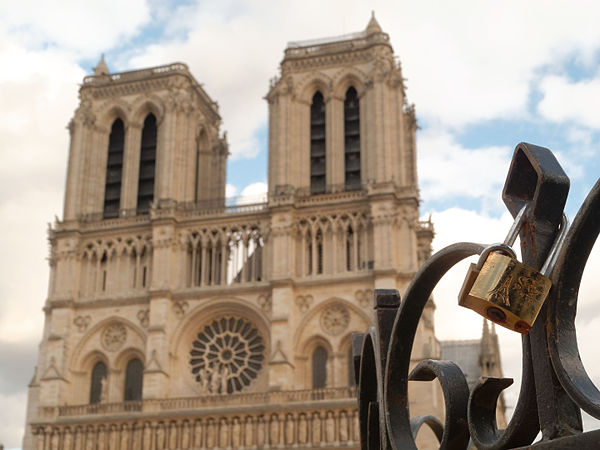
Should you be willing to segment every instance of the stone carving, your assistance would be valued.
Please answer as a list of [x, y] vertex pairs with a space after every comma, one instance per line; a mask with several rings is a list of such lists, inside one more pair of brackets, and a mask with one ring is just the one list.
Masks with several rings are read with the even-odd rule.
[[371, 289], [367, 289], [365, 290], [357, 290], [355, 293], [355, 297], [357, 301], [361, 307], [367, 307], [371, 304], [373, 295], [373, 291]]
[[194, 341], [190, 353], [190, 361], [191, 371], [199, 385], [203, 394], [226, 394], [241, 390], [250, 385], [257, 376], [263, 365], [265, 348], [262, 337], [253, 325], [244, 319], [230, 316], [215, 320], [205, 326]]
[[311, 295], [307, 295], [305, 296], [300, 296], [296, 297], [296, 303], [300, 311], [303, 313], [307, 312], [311, 305], [313, 300], [313, 296]]
[[[58, 424], [52, 427], [39, 427], [35, 430], [37, 450], [79, 449], [83, 450], [104, 449], [146, 449], [151, 450], [216, 448], [269, 448], [324, 447], [341, 446], [354, 448], [359, 443], [357, 411], [352, 409], [291, 412], [284, 414], [273, 413], [266, 418], [258, 410], [242, 419], [241, 417], [205, 416], [191, 423], [188, 419], [173, 419], [168, 423], [158, 419], [152, 419], [143, 423], [129, 417], [124, 424], [116, 423], [111, 420], [105, 423], [90, 425], [86, 428], [64, 424]], [[63, 439], [56, 440], [57, 435]]]
[[343, 332], [347, 327], [350, 321], [350, 313], [346, 307], [338, 303], [335, 303], [325, 309], [321, 315], [320, 323], [324, 331], [332, 335], [337, 335]]
[[114, 322], [106, 326], [102, 334], [101, 341], [102, 345], [106, 350], [111, 352], [119, 350], [124, 344], [127, 338], [127, 331], [124, 325], [118, 322]]
[[77, 328], [79, 332], [82, 332], [86, 330], [89, 325], [91, 321], [91, 317], [88, 315], [83, 316], [81, 315], [77, 315], [73, 321], [74, 324]]
[[257, 301], [259, 305], [263, 311], [264, 312], [268, 314], [272, 311], [272, 303], [271, 296], [272, 295], [269, 294], [265, 295], [260, 295], [257, 300]]
[[143, 328], [147, 328], [149, 324], [149, 309], [143, 309], [138, 311], [137, 315], [138, 321], [139, 319], [140, 324]]
[[180, 319], [184, 316], [189, 306], [188, 302], [184, 300], [178, 300], [180, 301], [175, 301], [173, 305], [173, 310], [177, 318]]
[[100, 402], [105, 404], [108, 400], [108, 381], [106, 377], [102, 377], [100, 381], [101, 388], [100, 393]]

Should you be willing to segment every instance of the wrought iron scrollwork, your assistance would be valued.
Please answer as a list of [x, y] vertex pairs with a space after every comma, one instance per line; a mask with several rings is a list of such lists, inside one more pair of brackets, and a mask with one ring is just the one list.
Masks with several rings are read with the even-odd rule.
[[[464, 375], [457, 365], [449, 361], [424, 360], [409, 373], [410, 359], [419, 320], [435, 286], [448, 270], [464, 259], [482, 252], [484, 245], [472, 243], [458, 243], [447, 247], [435, 254], [420, 268], [407, 289], [403, 301], [396, 290], [375, 290], [374, 297], [376, 320], [366, 333], [353, 335], [353, 352], [359, 396], [359, 411], [361, 446], [365, 449], [416, 449], [415, 438], [420, 428], [427, 424], [437, 437], [442, 449], [465, 449], [471, 444], [485, 450], [529, 447], [541, 430], [543, 439], [532, 447], [545, 448], [600, 448], [600, 430], [582, 433], [581, 409], [600, 419], [600, 392], [585, 371], [577, 347], [575, 320], [579, 285], [588, 257], [600, 231], [600, 180], [591, 191], [570, 228], [551, 273], [553, 285], [548, 298], [529, 334], [522, 337], [522, 384], [513, 416], [504, 430], [499, 430], [496, 421], [496, 408], [499, 394], [514, 382], [509, 378], [482, 378], [470, 393]], [[521, 251], [523, 263], [540, 270], [557, 235], [569, 189], [569, 179], [550, 150], [522, 142], [516, 148], [503, 192], [503, 199], [513, 217], [527, 204], [527, 214], [520, 232]], [[440, 383], [446, 408], [444, 425], [433, 416], [409, 417], [408, 384], [410, 380], [430, 381], [436, 378]]]

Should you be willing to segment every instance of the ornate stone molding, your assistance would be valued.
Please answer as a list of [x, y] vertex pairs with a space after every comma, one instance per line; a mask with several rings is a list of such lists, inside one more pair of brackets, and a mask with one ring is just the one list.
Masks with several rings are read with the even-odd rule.
[[125, 326], [121, 323], [117, 322], [112, 322], [105, 327], [102, 333], [101, 338], [101, 343], [103, 348], [109, 352], [113, 352], [118, 350], [122, 348], [125, 343], [127, 339], [127, 330]]
[[91, 316], [87, 315], [83, 316], [84, 315], [79, 315], [74, 318], [73, 323], [77, 328], [78, 332], [84, 332], [87, 328], [91, 322]]
[[323, 310], [320, 319], [321, 328], [327, 333], [334, 336], [343, 333], [347, 328], [350, 322], [350, 313], [347, 307], [346, 307], [340, 303], [334, 303]]
[[138, 320], [143, 328], [147, 328], [149, 324], [149, 309], [142, 309], [138, 311], [137, 316]]
[[312, 305], [313, 300], [313, 296], [311, 295], [304, 295], [306, 296], [299, 295], [301, 296], [297, 296], [295, 300], [296, 304], [301, 312], [306, 313], [310, 308], [311, 303]]

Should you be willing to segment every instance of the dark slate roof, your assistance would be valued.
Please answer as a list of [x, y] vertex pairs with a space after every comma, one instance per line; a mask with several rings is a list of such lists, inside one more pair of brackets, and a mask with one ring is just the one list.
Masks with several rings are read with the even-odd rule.
[[475, 340], [456, 340], [440, 341], [441, 353], [441, 359], [455, 362], [461, 369], [465, 375], [470, 390], [478, 380], [481, 375], [480, 358], [481, 344], [481, 340], [477, 339]]

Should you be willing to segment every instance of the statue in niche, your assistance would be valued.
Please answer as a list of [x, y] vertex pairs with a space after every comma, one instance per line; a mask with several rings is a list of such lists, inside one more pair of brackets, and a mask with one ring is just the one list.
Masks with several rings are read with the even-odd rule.
[[260, 447], [264, 445], [265, 443], [266, 438], [265, 431], [265, 424], [264, 417], [260, 416], [258, 420], [257, 433], [257, 440], [256, 444]]
[[143, 449], [146, 450], [150, 450], [151, 446], [151, 442], [152, 438], [151, 434], [152, 432], [150, 424], [147, 421], [144, 425], [142, 441], [143, 441]]
[[210, 419], [207, 425], [206, 440], [206, 447], [211, 448], [215, 447], [216, 439], [215, 425], [214, 420]]
[[348, 429], [348, 417], [346, 413], [342, 412], [341, 414], [340, 412], [339, 425], [339, 433], [340, 441], [345, 442], [347, 441], [349, 436]]
[[58, 430], [56, 430], [52, 433], [51, 442], [51, 449], [54, 450], [58, 450], [59, 446], [59, 439], [60, 437], [58, 433]]
[[232, 427], [232, 445], [235, 449], [236, 448], [240, 447], [242, 445], [241, 438], [240, 433], [241, 435], [241, 425], [239, 419], [240, 418], [234, 417]]
[[220, 374], [221, 368], [219, 367], [220, 368], [213, 367], [213, 369], [211, 373], [210, 384], [210, 392], [213, 394], [218, 394], [220, 385]]
[[184, 421], [182, 425], [181, 447], [185, 449], [189, 448], [190, 446], [190, 426], [189, 422], [185, 421]]
[[300, 444], [304, 444], [308, 441], [307, 437], [308, 431], [306, 416], [303, 414], [299, 416], [298, 423], [298, 441]]
[[327, 414], [325, 423], [326, 435], [326, 441], [329, 442], [334, 442], [335, 440], [335, 419], [333, 414], [330, 410]]
[[108, 446], [110, 450], [116, 449], [118, 448], [119, 438], [119, 434], [118, 430], [114, 424], [112, 424], [109, 433], [109, 444]]
[[38, 429], [37, 436], [37, 449], [40, 450], [44, 450], [44, 434], [43, 429]]
[[253, 440], [254, 436], [253, 419], [249, 416], [247, 416], [245, 421], [244, 432], [245, 446], [248, 447], [252, 446], [254, 444]]
[[164, 424], [160, 423], [157, 428], [156, 435], [156, 441], [155, 446], [157, 450], [163, 450], [165, 447], [165, 433]]
[[202, 422], [198, 420], [195, 422], [194, 431], [194, 438], [193, 443], [194, 447], [201, 447], [202, 443], [202, 437], [203, 431]]
[[279, 421], [277, 415], [272, 415], [270, 419], [270, 443], [271, 445], [275, 445], [279, 443]]
[[286, 418], [285, 429], [285, 443], [289, 445], [293, 444], [294, 442], [294, 419], [292, 415], [288, 414]]
[[229, 434], [229, 425], [226, 418], [221, 418], [219, 422], [219, 446], [223, 448], [227, 448], [229, 445], [228, 446]]
[[229, 367], [227, 366], [223, 366], [219, 373], [220, 379], [221, 389], [220, 393], [225, 396], [228, 392], [229, 369]]
[[203, 368], [202, 367], [199, 371], [200, 383], [202, 393], [206, 395], [210, 393], [210, 373], [207, 369]]
[[123, 450], [127, 450], [129, 448], [128, 443], [129, 445], [129, 435], [130, 437], [128, 426], [127, 424], [123, 424], [121, 428], [120, 445], [119, 449]]
[[71, 431], [68, 427], [65, 431], [63, 441], [63, 450], [71, 450], [72, 446], [72, 436]]
[[177, 426], [175, 422], [171, 422], [169, 428], [169, 449], [173, 449], [177, 448]]
[[314, 413], [312, 417], [312, 443], [317, 444], [321, 442], [321, 421], [320, 417], [318, 413]]
[[98, 435], [97, 450], [106, 450], [106, 433], [102, 425], [101, 425], [99, 430], [98, 431]]
[[102, 378], [101, 378], [100, 382], [101, 388], [100, 399], [100, 403], [106, 403], [108, 400], [108, 381], [106, 376]]
[[92, 427], [90, 425], [87, 430], [86, 436], [85, 447], [86, 450], [93, 450], [94, 448], [94, 431]]
[[132, 428], [133, 439], [133, 443], [132, 448], [135, 449], [141, 448], [141, 444], [142, 430], [140, 426], [136, 424], [135, 423], [134, 428]]

